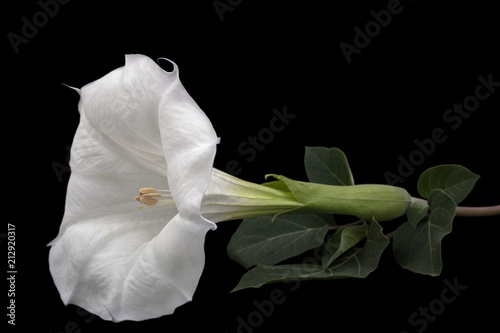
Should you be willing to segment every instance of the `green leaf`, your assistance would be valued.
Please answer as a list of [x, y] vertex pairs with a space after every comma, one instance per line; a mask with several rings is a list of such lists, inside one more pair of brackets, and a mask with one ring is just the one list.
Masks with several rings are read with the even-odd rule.
[[299, 264], [295, 264], [293, 265], [280, 265], [276, 266], [264, 265], [259, 265], [249, 271], [243, 276], [238, 284], [232, 291], [233, 292], [248, 288], [258, 288], [266, 284], [277, 282], [281, 282], [301, 280], [328, 279], [332, 278], [330, 273], [323, 270], [321, 266], [317, 265]]
[[414, 201], [411, 205], [407, 212], [407, 214], [408, 222], [415, 228], [419, 222], [423, 220], [427, 213], [429, 209], [427, 202], [418, 200], [420, 201]]
[[365, 238], [368, 227], [368, 224], [360, 225], [346, 227], [342, 227], [335, 232], [329, 239], [324, 248], [322, 264], [324, 269], [328, 269], [334, 260]]
[[233, 235], [228, 245], [227, 250], [229, 257], [236, 261], [246, 268], [259, 264], [275, 264], [284, 260], [298, 255], [306, 251], [321, 245], [330, 225], [334, 225], [333, 216], [324, 214], [285, 214], [276, 216], [273, 221], [273, 216], [258, 217], [245, 219]]
[[440, 274], [442, 270], [441, 245], [442, 238], [452, 231], [452, 224], [456, 209], [456, 203], [452, 198], [443, 191], [439, 189], [434, 189], [429, 196], [429, 203], [431, 212], [430, 216], [426, 218], [415, 227], [409, 222], [403, 223], [397, 230], [394, 237], [393, 248], [394, 256], [401, 267], [416, 273], [427, 274], [432, 276], [436, 276]]
[[381, 226], [374, 220], [370, 224], [367, 235], [367, 240], [365, 244], [362, 248], [352, 248], [336, 259], [328, 270], [323, 269], [320, 265], [303, 264], [283, 265], [272, 266], [268, 265], [259, 265], [246, 273], [241, 279], [239, 283], [232, 291], [236, 291], [247, 288], [258, 288], [265, 284], [276, 282], [284, 282], [294, 280], [305, 280], [334, 279], [351, 277], [360, 278], [366, 278], [378, 265], [379, 260], [382, 253], [389, 243], [389, 239], [383, 235]]
[[470, 193], [480, 176], [473, 173], [464, 167], [459, 165], [440, 165], [426, 170], [420, 177], [418, 183], [418, 191], [422, 197], [429, 198], [430, 193], [435, 189], [441, 189], [453, 199], [457, 204], [464, 200], [469, 193]]
[[383, 229], [377, 221], [372, 220], [367, 232], [365, 245], [361, 248], [352, 248], [342, 255], [330, 265], [329, 270], [333, 276], [340, 276], [364, 278], [377, 268], [382, 253], [390, 242], [388, 238], [382, 232]]
[[353, 177], [345, 154], [339, 148], [312, 147], [306, 147], [305, 160], [305, 167], [308, 178], [310, 182], [331, 185], [354, 185]]

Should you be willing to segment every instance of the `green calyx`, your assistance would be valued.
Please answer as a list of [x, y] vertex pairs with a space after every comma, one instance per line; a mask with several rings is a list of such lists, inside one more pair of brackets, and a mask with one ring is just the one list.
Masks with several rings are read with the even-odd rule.
[[351, 215], [366, 220], [370, 220], [373, 218], [378, 221], [385, 221], [392, 220], [405, 214], [409, 208], [412, 202], [412, 198], [406, 190], [402, 188], [393, 186], [372, 184], [345, 186], [328, 185], [304, 182], [292, 180], [284, 176], [269, 174], [266, 178], [270, 176], [279, 180], [272, 182], [263, 185], [289, 191], [308, 210], [312, 212], [347, 215]]

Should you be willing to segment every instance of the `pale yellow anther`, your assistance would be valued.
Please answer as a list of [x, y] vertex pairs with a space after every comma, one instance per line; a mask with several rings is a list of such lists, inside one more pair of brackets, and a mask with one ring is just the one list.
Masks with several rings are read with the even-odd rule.
[[144, 204], [149, 205], [156, 205], [154, 204], [158, 203], [158, 199], [150, 197], [141, 197], [139, 201]]
[[[159, 200], [155, 198], [167, 196], [167, 199], [162, 199], [160, 204], [167, 204], [174, 203], [171, 197], [170, 190], [158, 190], [158, 192], [156, 188], [141, 188], [139, 191], [139, 196], [136, 196], [135, 199], [136, 200], [146, 205], [154, 206], [161, 200]], [[164, 194], [158, 193], [162, 192], [166, 194]], [[140, 207], [138, 208], [142, 208], [144, 207]]]
[[142, 196], [145, 194], [151, 193], [155, 193], [157, 190], [154, 188], [143, 188], [139, 190], [139, 195]]
[[146, 193], [141, 196], [143, 197], [160, 197], [163, 195], [160, 193]]

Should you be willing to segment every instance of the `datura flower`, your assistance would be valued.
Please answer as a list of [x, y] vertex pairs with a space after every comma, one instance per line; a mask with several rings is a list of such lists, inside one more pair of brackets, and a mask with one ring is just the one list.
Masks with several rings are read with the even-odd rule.
[[143, 320], [173, 313], [176, 308], [192, 299], [204, 266], [204, 242], [207, 231], [216, 229], [215, 222], [290, 211], [302, 206], [289, 192], [244, 181], [212, 168], [218, 139], [210, 121], [181, 84], [177, 66], [173, 63], [173, 72], [166, 72], [149, 58], [141, 55], [127, 55], [124, 66], [77, 90], [80, 95], [79, 109], [80, 120], [71, 149], [71, 176], [68, 184], [65, 211], [59, 234], [50, 244], [49, 264], [52, 277], [64, 303], [78, 305], [108, 321]]

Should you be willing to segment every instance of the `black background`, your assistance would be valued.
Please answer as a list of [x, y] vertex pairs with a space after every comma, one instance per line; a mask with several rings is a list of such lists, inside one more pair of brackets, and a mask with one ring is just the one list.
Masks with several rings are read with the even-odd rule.
[[[434, 128], [441, 128], [447, 137], [400, 185], [416, 196], [417, 176], [430, 166], [447, 163], [461, 164], [482, 176], [464, 205], [499, 205], [498, 120], [500, 87], [454, 130], [443, 118], [445, 111], [474, 93], [480, 75], [500, 82], [498, 12], [489, 1], [401, 1], [401, 10], [348, 64], [339, 46], [341, 42], [353, 44], [356, 26], [362, 29], [374, 19], [370, 12], [386, 9], [389, 1], [336, 1], [331, 4], [317, 1], [231, 1], [233, 10], [224, 12], [222, 21], [211, 1], [136, 1], [104, 2], [75, 0], [60, 5], [55, 14], [43, 21], [39, 2], [31, 0], [3, 4], [4, 40], [4, 131], [4, 210], [8, 213], [0, 232], [7, 233], [7, 223], [16, 224], [16, 326], [8, 329], [30, 329], [39, 332], [100, 332], [119, 331], [184, 332], [286, 332], [296, 330], [351, 332], [416, 332], [423, 325], [411, 326], [408, 317], [441, 297], [445, 279], [468, 286], [434, 321], [428, 321], [424, 332], [448, 332], [468, 326], [482, 332], [497, 326], [498, 281], [497, 277], [499, 218], [456, 218], [453, 232], [443, 240], [444, 271], [440, 277], [419, 276], [399, 268], [388, 247], [377, 271], [364, 280], [351, 280], [303, 282], [294, 292], [284, 283], [229, 294], [245, 270], [226, 256], [225, 247], [240, 221], [225, 222], [206, 236], [206, 266], [193, 301], [177, 309], [176, 314], [142, 322], [110, 323], [62, 304], [48, 270], [46, 244], [56, 236], [64, 210], [68, 153], [78, 121], [78, 95], [60, 83], [80, 87], [123, 65], [125, 53], [142, 53], [152, 58], [167, 57], [177, 63], [184, 86], [210, 118], [221, 141], [214, 166], [225, 171], [229, 160], [240, 162], [242, 179], [261, 183], [265, 173], [277, 173], [305, 181], [303, 164], [304, 146], [339, 147], [347, 154], [356, 183], [386, 183], [384, 172], [398, 173], [399, 155], [406, 158], [418, 148], [414, 141], [429, 139]], [[249, 162], [237, 146], [269, 125], [273, 108], [284, 109], [296, 117]], [[33, 14], [40, 19], [37, 33], [21, 45], [16, 53], [7, 36], [11, 32], [22, 36], [23, 17], [33, 23]], [[283, 292], [282, 304], [275, 305], [269, 317], [259, 314], [256, 304], [268, 300], [275, 289]], [[6, 239], [2, 238], [3, 257], [7, 266]], [[243, 320], [256, 327], [238, 327]]]

